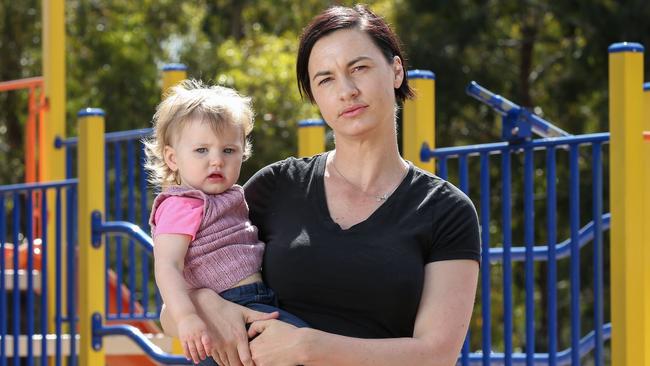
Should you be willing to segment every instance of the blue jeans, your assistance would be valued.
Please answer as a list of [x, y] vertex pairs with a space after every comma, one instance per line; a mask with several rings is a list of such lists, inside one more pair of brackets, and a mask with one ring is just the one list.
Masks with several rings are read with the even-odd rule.
[[[298, 317], [283, 310], [278, 308], [278, 300], [274, 292], [262, 282], [254, 283], [232, 288], [220, 293], [221, 297], [227, 300], [257, 311], [268, 313], [278, 311], [280, 315], [278, 319], [286, 323], [299, 327], [309, 327], [309, 325]], [[209, 356], [198, 365], [211, 366], [219, 365]]]

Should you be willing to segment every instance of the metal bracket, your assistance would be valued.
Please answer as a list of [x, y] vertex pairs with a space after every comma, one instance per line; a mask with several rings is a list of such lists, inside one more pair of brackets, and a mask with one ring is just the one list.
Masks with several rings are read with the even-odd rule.
[[93, 313], [91, 320], [92, 334], [92, 346], [95, 351], [101, 350], [102, 346], [102, 337], [99, 333], [102, 328], [102, 318], [100, 314], [96, 312], [97, 313]]
[[102, 227], [103, 225], [101, 212], [94, 210], [91, 215], [91, 243], [94, 248], [100, 248], [101, 246]]

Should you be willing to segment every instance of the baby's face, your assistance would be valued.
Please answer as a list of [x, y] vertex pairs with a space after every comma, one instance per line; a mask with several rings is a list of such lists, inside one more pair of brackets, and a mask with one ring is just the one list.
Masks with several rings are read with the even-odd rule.
[[174, 141], [174, 145], [165, 147], [165, 161], [172, 170], [179, 172], [182, 184], [202, 191], [209, 194], [218, 194], [227, 190], [237, 182], [239, 176], [243, 158], [244, 144], [243, 131], [241, 126], [226, 124], [217, 134], [208, 123], [198, 120], [187, 122], [180, 132], [180, 136]]

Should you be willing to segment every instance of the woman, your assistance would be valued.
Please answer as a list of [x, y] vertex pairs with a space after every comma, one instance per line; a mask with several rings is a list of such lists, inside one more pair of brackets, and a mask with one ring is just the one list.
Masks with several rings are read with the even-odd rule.
[[[323, 117], [336, 135], [336, 149], [330, 152], [306, 159], [288, 159], [268, 166], [252, 177], [245, 187], [252, 219], [266, 245], [263, 267], [265, 281], [278, 295], [281, 307], [303, 319], [314, 328], [299, 328], [271, 319], [277, 315], [260, 314], [229, 303], [207, 289], [194, 293], [194, 301], [209, 320], [217, 341], [216, 361], [221, 365], [451, 365], [455, 363], [469, 324], [477, 284], [480, 247], [478, 223], [475, 210], [468, 198], [452, 185], [404, 161], [399, 155], [396, 132], [396, 103], [412, 95], [405, 76], [405, 65], [397, 38], [383, 20], [362, 6], [331, 8], [318, 15], [304, 31], [300, 41], [297, 70], [300, 91], [319, 107]], [[253, 340], [248, 343], [244, 326], [252, 321], [248, 333]], [[165, 329], [171, 331], [174, 325], [165, 321]]]

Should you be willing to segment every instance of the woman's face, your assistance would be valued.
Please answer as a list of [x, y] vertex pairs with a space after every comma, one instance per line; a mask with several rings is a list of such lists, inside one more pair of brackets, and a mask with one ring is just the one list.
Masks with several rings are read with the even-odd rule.
[[401, 85], [404, 75], [401, 60], [395, 56], [390, 64], [380, 50], [366, 33], [356, 29], [342, 29], [334, 32], [318, 40], [311, 51], [308, 68], [312, 93], [324, 119], [334, 131], [337, 137], [348, 136], [360, 136], [382, 127], [394, 132], [395, 89]]

